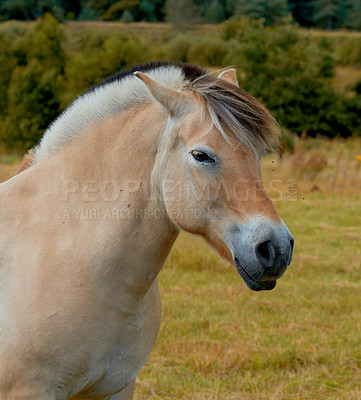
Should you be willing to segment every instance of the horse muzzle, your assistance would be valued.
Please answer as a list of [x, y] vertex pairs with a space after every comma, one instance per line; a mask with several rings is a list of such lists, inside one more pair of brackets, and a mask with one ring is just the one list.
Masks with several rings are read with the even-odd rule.
[[276, 281], [284, 274], [291, 262], [294, 246], [294, 239], [290, 232], [284, 223], [277, 224], [262, 218], [261, 222], [256, 223], [255, 221], [241, 227], [234, 232], [231, 249], [235, 265], [240, 275], [246, 284], [250, 289], [255, 291], [266, 290], [272, 290], [276, 285]]

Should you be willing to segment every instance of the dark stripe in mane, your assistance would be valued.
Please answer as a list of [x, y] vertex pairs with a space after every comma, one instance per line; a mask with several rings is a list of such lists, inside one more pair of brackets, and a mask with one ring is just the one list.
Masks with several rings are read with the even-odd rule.
[[204, 69], [200, 67], [195, 65], [178, 62], [164, 61], [156, 61], [152, 62], [141, 64], [136, 65], [128, 69], [120, 71], [106, 78], [97, 84], [94, 85], [81, 95], [82, 96], [91, 93], [99, 88], [103, 87], [107, 85], [121, 80], [129, 76], [133, 75], [134, 72], [139, 71], [144, 73], [161, 68], [174, 67], [181, 69], [186, 79], [191, 82], [207, 74], [209, 72]]

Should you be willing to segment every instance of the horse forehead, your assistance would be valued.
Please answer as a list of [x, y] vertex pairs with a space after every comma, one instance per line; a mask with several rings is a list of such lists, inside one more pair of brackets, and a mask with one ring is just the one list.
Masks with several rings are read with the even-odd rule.
[[223, 159], [227, 159], [232, 160], [236, 163], [258, 163], [259, 159], [255, 152], [243, 143], [231, 132], [226, 132], [230, 142], [228, 142], [219, 130], [214, 126], [210, 120], [199, 122], [200, 121], [190, 119], [188, 122], [188, 129], [185, 129], [185, 133], [187, 144], [190, 146], [199, 144], [203, 144], [213, 149], [217, 154], [221, 153]]
[[190, 145], [194, 144], [198, 142], [208, 145], [214, 149], [218, 148], [227, 147], [231, 148], [227, 142], [219, 131], [212, 123], [211, 118], [200, 110], [196, 110], [196, 111], [192, 113], [187, 115], [183, 122], [183, 135], [186, 140]]

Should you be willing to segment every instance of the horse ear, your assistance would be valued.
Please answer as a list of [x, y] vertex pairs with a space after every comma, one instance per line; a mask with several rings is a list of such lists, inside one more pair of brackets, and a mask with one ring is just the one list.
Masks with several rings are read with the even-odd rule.
[[218, 75], [218, 79], [223, 79], [237, 86], [239, 86], [236, 73], [236, 69], [232, 68], [233, 69], [228, 69], [224, 71]]
[[190, 100], [187, 96], [182, 93], [161, 84], [153, 80], [143, 73], [137, 71], [132, 73], [143, 82], [147, 87], [152, 95], [157, 101], [163, 105], [170, 115], [174, 117], [178, 117], [184, 115], [190, 108]]

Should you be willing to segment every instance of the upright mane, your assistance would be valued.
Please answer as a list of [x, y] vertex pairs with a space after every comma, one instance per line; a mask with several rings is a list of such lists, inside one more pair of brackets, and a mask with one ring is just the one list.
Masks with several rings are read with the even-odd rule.
[[77, 137], [92, 123], [99, 120], [119, 113], [131, 107], [139, 106], [148, 101], [151, 97], [150, 93], [142, 82], [132, 74], [136, 71], [141, 71], [157, 82], [177, 90], [191, 90], [199, 93], [204, 100], [213, 123], [219, 130], [226, 140], [229, 140], [224, 129], [226, 127], [236, 134], [239, 140], [258, 152], [271, 148], [277, 142], [278, 130], [276, 122], [263, 105], [242, 89], [222, 79], [218, 79], [206, 70], [194, 65], [170, 62], [152, 62], [152, 63], [137, 65], [107, 78], [81, 95], [48, 127], [39, 145], [35, 147], [33, 159], [36, 162], [59, 149], [65, 144]]

